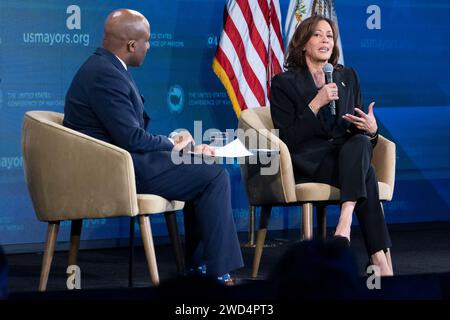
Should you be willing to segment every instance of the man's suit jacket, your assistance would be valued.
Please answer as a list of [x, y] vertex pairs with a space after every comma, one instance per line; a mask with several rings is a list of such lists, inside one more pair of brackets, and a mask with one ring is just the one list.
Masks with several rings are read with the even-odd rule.
[[154, 135], [146, 131], [149, 119], [144, 110], [143, 99], [130, 75], [116, 56], [105, 48], [98, 48], [79, 69], [74, 78], [66, 95], [64, 125], [75, 130], [110, 143], [129, 151], [132, 157], [137, 180], [147, 180], [168, 169], [174, 165], [170, 158], [170, 151], [174, 146], [166, 136]]
[[[339, 98], [336, 102], [336, 124], [332, 131], [326, 130], [323, 122], [324, 114], [329, 111], [327, 106], [321, 108], [316, 117], [308, 105], [314, 98], [318, 92], [311, 74], [307, 68], [301, 70], [284, 72], [274, 77], [271, 84], [271, 114], [275, 129], [279, 129], [280, 137], [286, 144], [290, 152], [296, 178], [305, 177], [313, 177], [322, 160], [339, 145], [343, 144], [350, 136], [362, 132], [341, 117], [346, 113], [354, 114], [354, 107], [362, 107], [362, 101], [359, 80], [354, 70], [347, 68], [335, 69], [333, 73], [333, 81], [337, 85]], [[376, 144], [376, 139], [372, 139], [372, 143]]]

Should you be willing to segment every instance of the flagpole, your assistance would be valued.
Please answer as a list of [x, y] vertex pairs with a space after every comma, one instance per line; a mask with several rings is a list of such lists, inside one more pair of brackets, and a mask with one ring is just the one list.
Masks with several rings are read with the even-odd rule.
[[[248, 214], [248, 242], [240, 245], [243, 247], [256, 247], [255, 240], [255, 219], [256, 213], [255, 215], [256, 208], [250, 204]], [[268, 32], [268, 40], [267, 51], [268, 63], [266, 67], [266, 88], [268, 89], [270, 84], [271, 62], [272, 58], [271, 57], [271, 52], [270, 48], [271, 48], [270, 42], [271, 36], [270, 28], [271, 14], [271, 0], [267, 0], [269, 8], [269, 14], [267, 22]]]
[[[272, 65], [271, 42], [271, 22], [273, 11], [272, 4], [272, 0], [267, 0], [269, 8], [268, 25], [268, 44], [267, 48], [268, 64], [266, 68], [266, 82], [267, 92], [269, 92], [270, 85], [270, 81], [272, 77]], [[248, 248], [252, 248], [256, 247], [255, 238], [255, 229], [256, 207], [251, 205], [250, 204], [248, 215], [248, 242], [241, 244], [241, 247]], [[265, 241], [263, 247], [276, 247], [281, 245], [287, 241], [287, 239], [275, 239], [275, 241]]]

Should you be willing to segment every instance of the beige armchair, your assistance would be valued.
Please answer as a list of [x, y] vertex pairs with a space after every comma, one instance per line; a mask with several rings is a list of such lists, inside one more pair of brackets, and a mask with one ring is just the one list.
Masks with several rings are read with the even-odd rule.
[[[340, 193], [339, 189], [329, 185], [320, 183], [309, 183], [295, 184], [292, 163], [288, 148], [277, 136], [269, 131], [274, 128], [269, 107], [244, 110], [241, 114], [238, 126], [242, 130], [253, 129], [257, 132], [257, 148], [266, 148], [280, 151], [270, 158], [278, 164], [278, 169], [274, 175], [260, 175], [260, 166], [248, 163], [241, 164], [241, 172], [250, 204], [250, 212], [254, 214], [254, 207], [261, 206], [260, 226], [257, 234], [255, 254], [252, 271], [252, 277], [257, 277], [260, 262], [272, 206], [302, 205], [302, 240], [313, 239], [313, 204], [316, 208], [318, 231], [324, 239], [326, 235], [326, 214], [325, 207], [329, 204], [335, 204], [339, 202]], [[380, 135], [377, 144], [374, 149], [373, 162], [379, 181], [380, 201], [390, 201], [393, 195], [395, 176], [395, 144]], [[243, 141], [249, 149], [256, 147], [249, 145], [248, 140]], [[390, 253], [388, 252], [388, 259], [392, 269]]]
[[[133, 217], [138, 216], [140, 229], [151, 280], [154, 285], [159, 284], [159, 278], [150, 223], [149, 214], [165, 213], [170, 235], [178, 235], [174, 211], [183, 209], [184, 203], [179, 201], [169, 201], [157, 195], [145, 194], [136, 194], [135, 178], [132, 159], [128, 152], [115, 146], [62, 126], [63, 114], [45, 111], [30, 111], [25, 114], [22, 131], [22, 143], [25, 177], [35, 212], [39, 220], [48, 222], [48, 229], [39, 286], [39, 291], [45, 291], [55, 247], [60, 221], [71, 220], [71, 240], [68, 265], [76, 264], [82, 224], [82, 219], [89, 219], [125, 216]], [[174, 236], [172, 240], [176, 239], [176, 255], [178, 266], [183, 264], [179, 238]]]

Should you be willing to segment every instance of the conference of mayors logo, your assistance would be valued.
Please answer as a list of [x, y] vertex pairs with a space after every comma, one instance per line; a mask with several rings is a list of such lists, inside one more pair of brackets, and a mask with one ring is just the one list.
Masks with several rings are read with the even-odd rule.
[[183, 88], [179, 85], [174, 85], [169, 88], [167, 96], [167, 104], [170, 111], [170, 112], [175, 113], [179, 113], [182, 111], [184, 103], [184, 92]]

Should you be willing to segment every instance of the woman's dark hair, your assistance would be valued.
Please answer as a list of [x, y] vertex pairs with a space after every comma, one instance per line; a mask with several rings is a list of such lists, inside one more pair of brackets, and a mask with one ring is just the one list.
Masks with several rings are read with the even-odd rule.
[[329, 23], [332, 29], [334, 45], [333, 48], [332, 53], [328, 62], [332, 64], [335, 68], [337, 66], [339, 58], [339, 50], [337, 44], [337, 28], [333, 21], [326, 17], [319, 15], [314, 15], [301, 22], [294, 33], [287, 50], [286, 60], [284, 66], [285, 70], [296, 70], [306, 68], [306, 61], [304, 48], [309, 40], [313, 35], [318, 23], [323, 20]]

